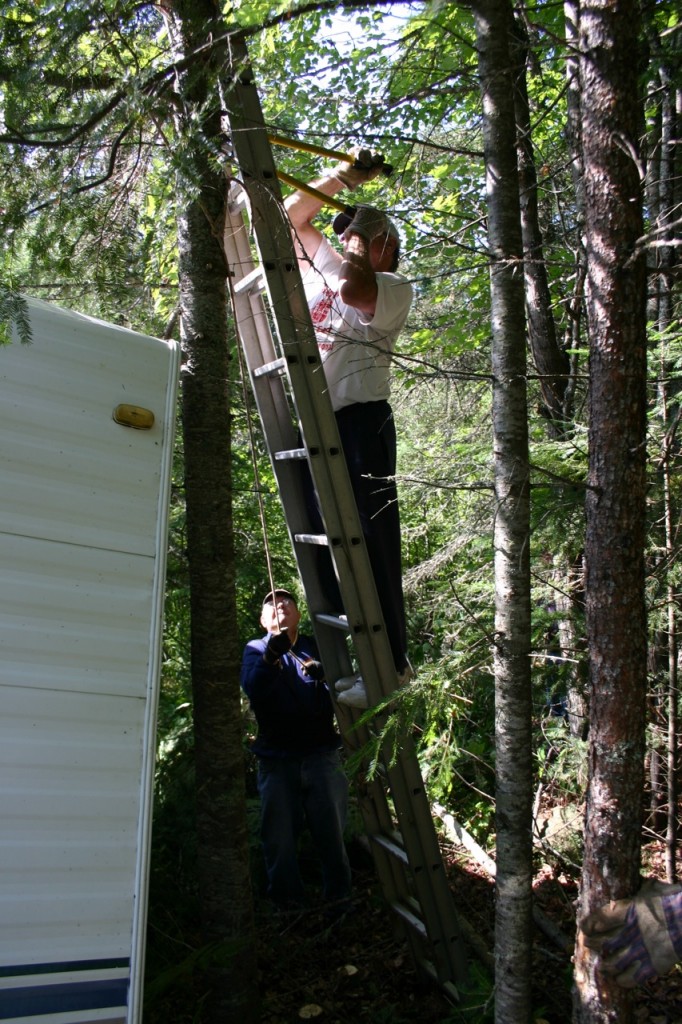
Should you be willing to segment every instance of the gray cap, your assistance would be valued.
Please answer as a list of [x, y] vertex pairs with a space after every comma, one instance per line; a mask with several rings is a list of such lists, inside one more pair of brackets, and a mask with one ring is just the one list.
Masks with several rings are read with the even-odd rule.
[[274, 603], [273, 596], [276, 597], [280, 596], [288, 598], [297, 604], [297, 600], [294, 594], [285, 589], [279, 589], [268, 592], [263, 599], [262, 604], [263, 605], [270, 603]]
[[[352, 221], [357, 211], [357, 207], [348, 206], [344, 211], [338, 213], [334, 219], [333, 224], [333, 231], [341, 237]], [[377, 219], [381, 218], [385, 224], [382, 233], [395, 238], [400, 242], [400, 236], [396, 225], [385, 213], [373, 207], [365, 206], [364, 208], [372, 210], [376, 214]]]

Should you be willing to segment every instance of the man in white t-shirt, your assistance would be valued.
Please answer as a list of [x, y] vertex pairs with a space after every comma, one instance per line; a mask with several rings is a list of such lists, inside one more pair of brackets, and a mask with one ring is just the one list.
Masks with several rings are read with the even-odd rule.
[[[359, 206], [353, 218], [341, 213], [333, 222], [344, 249], [339, 253], [312, 222], [323, 208], [323, 200], [304, 192], [295, 192], [285, 201], [308, 302], [371, 563], [399, 680], [403, 684], [412, 673], [408, 663], [402, 581], [400, 524], [396, 488], [396, 445], [395, 428], [390, 402], [390, 362], [396, 339], [407, 317], [413, 296], [411, 284], [396, 272], [401, 241], [396, 227], [384, 213], [369, 206]], [[363, 150], [355, 164], [343, 163], [311, 185], [325, 196], [332, 196], [344, 188], [353, 189], [381, 173], [381, 162]], [[353, 706], [368, 706], [361, 679], [349, 686], [341, 681], [337, 699]], [[331, 604], [341, 604], [330, 565], [321, 575]], [[313, 501], [308, 502], [314, 527], [322, 524]]]

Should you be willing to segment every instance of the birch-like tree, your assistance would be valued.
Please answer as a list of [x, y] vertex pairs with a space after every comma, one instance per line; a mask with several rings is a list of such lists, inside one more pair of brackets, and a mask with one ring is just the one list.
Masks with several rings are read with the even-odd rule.
[[529, 1019], [532, 892], [531, 802], [532, 798], [530, 643], [529, 471], [523, 259], [516, 147], [513, 73], [509, 42], [513, 11], [507, 0], [478, 0], [473, 4], [482, 102], [491, 293], [494, 473], [496, 507], [494, 536], [495, 606], [494, 668], [495, 674], [496, 812], [497, 852], [495, 946], [495, 1020], [501, 1024], [521, 1024]]

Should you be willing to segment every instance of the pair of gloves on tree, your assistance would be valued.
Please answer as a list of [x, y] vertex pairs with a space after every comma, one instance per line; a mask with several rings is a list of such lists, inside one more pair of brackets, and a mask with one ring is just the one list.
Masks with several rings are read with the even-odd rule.
[[623, 987], [632, 988], [658, 976], [666, 974], [682, 957], [682, 886], [665, 884], [655, 880], [647, 880], [633, 899], [612, 901], [591, 913], [580, 922], [587, 946], [600, 954], [600, 968], [604, 973], [613, 977]]
[[[336, 234], [341, 236], [346, 232], [361, 235], [368, 243], [381, 234], [397, 234], [396, 230], [387, 216], [381, 211], [365, 204], [353, 208], [349, 208], [349, 212], [341, 212], [334, 218], [333, 227]], [[341, 162], [332, 170], [332, 175], [348, 189], [353, 190], [376, 177], [383, 172], [385, 166], [384, 157], [367, 149], [357, 149], [353, 151], [354, 162]]]
[[[274, 666], [280, 660], [282, 656], [292, 648], [290, 637], [284, 629], [281, 633], [274, 633], [269, 636], [263, 656], [267, 664]], [[304, 673], [310, 678], [319, 682], [325, 678], [324, 668], [320, 662], [314, 659], [308, 659], [301, 662]]]

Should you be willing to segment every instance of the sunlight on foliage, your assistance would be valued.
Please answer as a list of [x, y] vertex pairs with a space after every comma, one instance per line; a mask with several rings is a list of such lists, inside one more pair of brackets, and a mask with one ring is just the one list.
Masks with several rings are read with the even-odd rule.
[[0, 344], [6, 344], [11, 341], [12, 333], [16, 331], [18, 339], [23, 345], [31, 342], [31, 329], [27, 302], [24, 297], [0, 284]]

